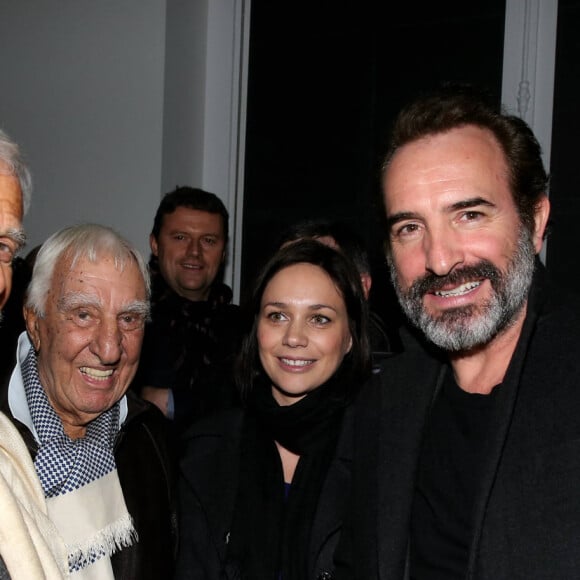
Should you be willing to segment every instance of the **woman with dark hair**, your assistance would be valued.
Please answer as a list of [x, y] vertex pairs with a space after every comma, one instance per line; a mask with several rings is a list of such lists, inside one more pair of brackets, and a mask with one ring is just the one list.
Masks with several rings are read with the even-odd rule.
[[351, 262], [339, 252], [310, 239], [282, 248], [266, 265], [257, 282], [251, 304], [252, 325], [243, 342], [238, 381], [245, 408], [229, 411], [199, 423], [188, 433], [180, 489], [180, 542], [177, 579], [224, 579], [297, 580], [332, 578], [334, 550], [340, 535], [342, 516], [350, 483], [349, 464], [349, 443], [352, 418], [349, 406], [370, 370], [367, 310], [359, 275]]

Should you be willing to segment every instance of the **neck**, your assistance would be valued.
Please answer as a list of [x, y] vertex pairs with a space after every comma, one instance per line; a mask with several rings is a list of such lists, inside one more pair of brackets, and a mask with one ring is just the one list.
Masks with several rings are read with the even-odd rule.
[[293, 479], [297, 464], [300, 458], [300, 456], [290, 451], [277, 442], [275, 442], [281, 461], [283, 469], [284, 483], [291, 483]]
[[514, 322], [503, 331], [486, 344], [470, 351], [450, 354], [450, 361], [456, 382], [462, 390], [471, 393], [490, 394], [494, 387], [502, 383], [508, 367], [518, 342], [526, 315], [526, 308], [524, 307]]
[[73, 440], [83, 438], [86, 433], [86, 426], [80, 426], [63, 424], [63, 428], [65, 433], [69, 438]]

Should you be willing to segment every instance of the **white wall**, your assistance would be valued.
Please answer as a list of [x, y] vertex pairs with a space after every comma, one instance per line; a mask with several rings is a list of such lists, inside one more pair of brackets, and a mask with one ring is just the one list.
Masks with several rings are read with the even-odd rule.
[[25, 221], [31, 249], [60, 227], [81, 221], [95, 221], [113, 226], [145, 251], [151, 220], [159, 199], [161, 180], [164, 60], [165, 54], [165, 0], [0, 0], [0, 123], [25, 150], [35, 179], [32, 207]]
[[250, 0], [167, 0], [167, 35], [163, 167], [162, 180], [164, 193], [179, 185], [189, 185], [211, 191], [220, 197], [230, 212], [230, 241], [224, 281], [233, 287], [235, 301], [239, 298], [241, 271], [241, 245], [246, 84], [249, 41]]
[[208, 11], [207, 0], [167, 0], [167, 29], [165, 65], [165, 93], [163, 147], [162, 192], [169, 192], [177, 186], [189, 185], [195, 187], [202, 187], [203, 179], [205, 93], [207, 27]]
[[0, 0], [0, 124], [25, 150], [36, 182], [31, 211], [25, 220], [31, 249], [62, 226], [89, 220], [113, 226], [149, 255], [148, 237], [160, 196], [180, 184], [201, 187], [219, 195], [230, 211], [231, 244], [226, 280], [239, 296], [242, 185], [243, 177], [243, 123], [248, 42], [250, 0]]

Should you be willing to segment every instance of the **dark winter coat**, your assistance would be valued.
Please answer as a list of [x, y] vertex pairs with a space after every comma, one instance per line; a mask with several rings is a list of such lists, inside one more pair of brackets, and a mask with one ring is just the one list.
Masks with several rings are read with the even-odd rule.
[[[226, 551], [234, 512], [239, 480], [239, 465], [244, 411], [236, 409], [221, 414], [216, 418], [201, 422], [188, 435], [186, 457], [182, 464], [182, 473], [180, 489], [180, 545], [177, 577], [193, 580], [232, 580], [240, 577], [240, 571], [228, 569], [225, 564]], [[311, 529], [308, 575], [304, 580], [331, 580], [333, 576], [333, 555], [339, 539], [350, 483], [350, 466], [352, 423], [351, 409], [347, 409], [343, 419], [342, 431], [326, 476]]]
[[[481, 580], [568, 579], [579, 577], [580, 566], [580, 300], [550, 287], [541, 268], [535, 276], [522, 333], [494, 405], [489, 426], [491, 434], [472, 526], [473, 532], [466, 578]], [[439, 375], [446, 363], [426, 351], [419, 343], [407, 341], [406, 353], [386, 361], [382, 374], [374, 376], [363, 392], [356, 411], [353, 507], [339, 550], [338, 578], [394, 580], [408, 578], [408, 549], [411, 507], [423, 431]]]

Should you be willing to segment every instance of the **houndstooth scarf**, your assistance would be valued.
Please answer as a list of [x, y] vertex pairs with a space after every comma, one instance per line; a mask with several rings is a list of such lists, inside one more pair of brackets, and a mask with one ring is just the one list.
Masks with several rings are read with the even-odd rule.
[[86, 434], [83, 438], [72, 440], [65, 434], [61, 420], [51, 405], [39, 380], [35, 353], [31, 348], [22, 365], [22, 378], [32, 421], [37, 432], [40, 446], [34, 462], [47, 502], [49, 514], [67, 544], [70, 572], [77, 572], [74, 578], [105, 578], [112, 575], [110, 556], [116, 551], [133, 544], [138, 539], [130, 516], [127, 511], [117, 474], [113, 449], [114, 441], [119, 429], [119, 407], [118, 403], [87, 425]]

